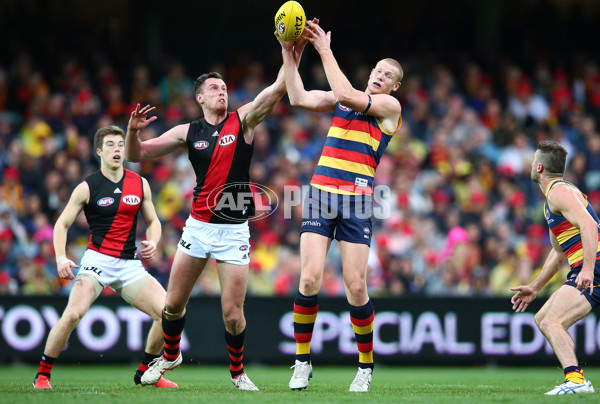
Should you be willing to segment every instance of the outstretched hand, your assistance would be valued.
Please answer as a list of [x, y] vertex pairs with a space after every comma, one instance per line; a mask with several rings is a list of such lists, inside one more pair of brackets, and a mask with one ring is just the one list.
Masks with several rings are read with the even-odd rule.
[[307, 21], [303, 34], [309, 42], [311, 42], [315, 48], [319, 52], [326, 50], [330, 50], [331, 36], [331, 31], [325, 32], [318, 24], [318, 19], [315, 23], [314, 18], [313, 21]]
[[294, 43], [294, 41], [284, 41], [277, 33], [277, 31], [274, 31], [274, 34], [276, 38], [284, 50], [289, 50], [293, 49]]
[[[299, 64], [301, 57], [306, 45], [309, 41], [310, 32], [305, 28], [301, 36], [294, 41], [285, 41], [278, 35], [275, 30], [274, 34], [276, 38], [282, 47], [282, 49], [288, 51], [292, 51], [294, 56], [294, 60], [297, 66]], [[318, 26], [319, 19], [313, 18], [310, 22], [314, 25]]]
[[[306, 25], [301, 36], [294, 41], [294, 51], [295, 59], [299, 60], [300, 57], [306, 45], [309, 41], [310, 32], [306, 30]], [[314, 18], [310, 21], [306, 21], [314, 25], [318, 26], [319, 22], [319, 18]]]
[[138, 103], [135, 109], [132, 113], [128, 125], [128, 130], [134, 131], [138, 130], [142, 130], [152, 122], [158, 118], [155, 116], [148, 118], [148, 115], [153, 112], [157, 108], [148, 105], [140, 109], [140, 104]]
[[509, 289], [517, 292], [511, 299], [513, 305], [512, 309], [517, 313], [524, 312], [527, 307], [536, 297], [538, 292], [532, 287], [527, 285], [522, 285]]

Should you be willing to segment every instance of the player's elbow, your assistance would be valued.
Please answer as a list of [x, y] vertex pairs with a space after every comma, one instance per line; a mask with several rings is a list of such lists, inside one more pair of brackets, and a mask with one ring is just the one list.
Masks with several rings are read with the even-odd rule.
[[349, 91], [349, 90], [344, 89], [342, 90], [334, 91], [334, 94], [339, 103], [343, 105], [348, 105], [353, 103], [354, 97], [353, 91]]
[[141, 155], [141, 153], [136, 153], [132, 151], [134, 150], [129, 149], [128, 151], [126, 148], [125, 153], [126, 160], [133, 163], [139, 162], [142, 160]]
[[302, 103], [300, 98], [294, 95], [290, 94], [288, 94], [289, 101], [291, 106], [294, 107], [302, 107]]

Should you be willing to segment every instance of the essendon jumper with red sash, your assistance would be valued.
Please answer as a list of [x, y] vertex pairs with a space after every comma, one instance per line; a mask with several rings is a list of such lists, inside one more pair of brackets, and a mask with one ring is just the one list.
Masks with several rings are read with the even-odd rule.
[[230, 112], [225, 120], [217, 125], [211, 125], [203, 118], [190, 123], [186, 141], [190, 159], [197, 178], [191, 215], [194, 219], [205, 222], [223, 224], [242, 223], [254, 214], [255, 209], [252, 195], [249, 185], [249, 170], [254, 146], [246, 143], [239, 116], [237, 112]]
[[83, 208], [90, 228], [90, 240], [87, 248], [110, 256], [122, 259], [136, 259], [136, 235], [137, 215], [143, 199], [143, 188], [141, 176], [128, 170], [124, 170], [124, 174], [121, 180], [115, 183], [104, 176], [99, 170], [84, 180], [89, 184], [90, 194], [89, 203]]

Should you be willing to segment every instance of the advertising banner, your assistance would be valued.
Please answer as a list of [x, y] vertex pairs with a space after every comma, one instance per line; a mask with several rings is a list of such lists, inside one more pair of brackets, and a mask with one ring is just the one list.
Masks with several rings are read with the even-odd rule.
[[[544, 301], [535, 301], [525, 313], [512, 313], [509, 299], [467, 299], [397, 298], [393, 299], [375, 299], [374, 350], [376, 363], [400, 365], [481, 364], [557, 364], [552, 349], [535, 325], [534, 314]], [[118, 298], [99, 298], [74, 331], [61, 357], [61, 362], [84, 363], [135, 362], [141, 358], [152, 319]], [[67, 302], [65, 297], [1, 297], [0, 302], [0, 363], [22, 362], [31, 363], [39, 361], [50, 328], [59, 318]], [[295, 347], [293, 332], [293, 298], [247, 298], [245, 312], [248, 325], [245, 346], [245, 363], [285, 364], [293, 362]], [[185, 362], [210, 363], [228, 363], [219, 298], [192, 298], [189, 303], [182, 345]], [[357, 349], [345, 299], [321, 298], [311, 346], [314, 363], [356, 363]], [[591, 314], [568, 330], [576, 343], [577, 354], [581, 362], [590, 365], [600, 365], [600, 323], [595, 314]]]

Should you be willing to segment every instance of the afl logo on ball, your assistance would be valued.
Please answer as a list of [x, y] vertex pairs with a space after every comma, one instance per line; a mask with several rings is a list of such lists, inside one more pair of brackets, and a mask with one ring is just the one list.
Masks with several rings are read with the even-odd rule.
[[109, 206], [113, 204], [114, 203], [114, 199], [110, 197], [105, 197], [99, 200], [98, 199], [97, 205], [103, 207]]
[[193, 146], [195, 149], [200, 150], [206, 149], [209, 145], [210, 144], [206, 141], [198, 141], [194, 143]]
[[136, 195], [127, 195], [122, 197], [122, 201], [126, 204], [131, 205], [138, 205], [141, 201], [140, 197]]
[[236, 136], [233, 134], [229, 134], [222, 136], [219, 140], [219, 145], [222, 146], [226, 146], [231, 144], [235, 142]]
[[286, 26], [284, 22], [280, 22], [278, 25], [278, 32], [280, 36], [285, 36], [286, 28]]

